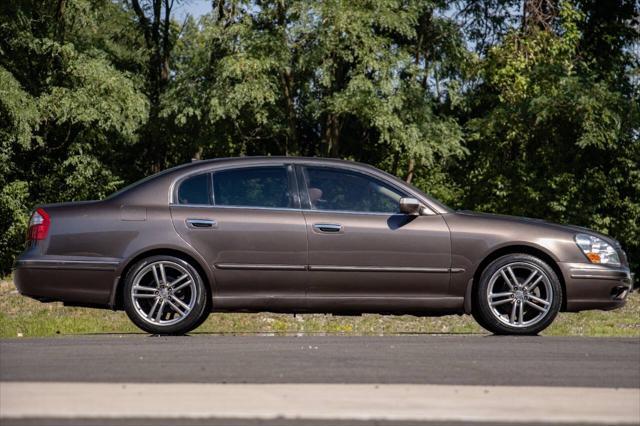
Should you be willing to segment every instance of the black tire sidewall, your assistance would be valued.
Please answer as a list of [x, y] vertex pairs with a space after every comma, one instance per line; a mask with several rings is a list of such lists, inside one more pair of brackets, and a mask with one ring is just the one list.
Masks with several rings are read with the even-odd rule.
[[[139, 261], [130, 269], [125, 278], [123, 295], [125, 311], [132, 322], [138, 327], [144, 331], [152, 334], [165, 335], [179, 335], [186, 334], [202, 324], [208, 315], [207, 309], [209, 305], [207, 302], [208, 297], [208, 291], [203, 281], [200, 273], [189, 262], [177, 257], [165, 255], [158, 255], [146, 258]], [[188, 270], [194, 279], [197, 291], [197, 296], [195, 304], [191, 312], [182, 320], [175, 324], [165, 326], [159, 325], [151, 324], [140, 317], [133, 305], [131, 294], [132, 287], [136, 276], [145, 266], [158, 261], [164, 261], [176, 263]]]
[[[545, 262], [537, 257], [526, 254], [510, 254], [501, 257], [495, 260], [486, 267], [482, 273], [478, 284], [474, 293], [474, 304], [473, 315], [476, 320], [482, 327], [495, 334], [506, 335], [534, 335], [538, 334], [545, 329], [552, 323], [559, 312], [562, 305], [563, 293], [561, 284], [555, 271]], [[542, 270], [548, 277], [553, 293], [553, 300], [549, 311], [543, 319], [535, 324], [523, 328], [511, 327], [501, 322], [493, 315], [487, 299], [482, 295], [486, 295], [490, 279], [495, 272], [506, 265], [515, 262], [520, 262], [533, 264]]]

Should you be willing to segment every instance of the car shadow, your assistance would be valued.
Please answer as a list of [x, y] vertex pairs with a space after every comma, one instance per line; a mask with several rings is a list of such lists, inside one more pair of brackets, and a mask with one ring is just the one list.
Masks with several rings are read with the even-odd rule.
[[379, 333], [358, 333], [336, 332], [282, 332], [264, 331], [236, 332], [232, 331], [226, 332], [221, 331], [217, 332], [200, 332], [196, 331], [186, 334], [164, 335], [131, 332], [115, 333], [111, 332], [105, 333], [98, 333], [64, 334], [59, 336], [130, 336], [159, 337], [181, 337], [204, 336], [259, 336], [266, 337], [275, 336], [294, 337], [317, 336], [333, 336], [356, 337], [372, 337], [395, 336], [459, 336], [476, 336], [491, 337], [491, 334], [479, 332], [411, 332]]

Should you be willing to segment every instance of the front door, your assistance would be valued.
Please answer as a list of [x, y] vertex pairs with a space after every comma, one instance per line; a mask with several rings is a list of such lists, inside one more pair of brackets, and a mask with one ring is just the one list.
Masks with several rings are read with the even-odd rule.
[[448, 295], [451, 259], [451, 247], [448, 227], [440, 215], [409, 216], [398, 212], [400, 198], [409, 195], [373, 176], [355, 171], [333, 167], [304, 166], [298, 174], [308, 209], [304, 210], [308, 238], [310, 275], [308, 295], [311, 303], [316, 303], [331, 311], [331, 303], [346, 308], [382, 311], [409, 307], [406, 300], [413, 300], [416, 308], [420, 307], [425, 298], [440, 297]]
[[[209, 174], [192, 177], [178, 184], [178, 203], [171, 208], [174, 225], [178, 233], [201, 254], [213, 268], [215, 277], [214, 294], [214, 303], [233, 309], [267, 309], [278, 306], [282, 301], [289, 300], [293, 303], [303, 303], [306, 283], [307, 243], [305, 220], [299, 208], [297, 192], [291, 166], [254, 166], [215, 171]], [[210, 186], [206, 195], [197, 195], [203, 184]]]

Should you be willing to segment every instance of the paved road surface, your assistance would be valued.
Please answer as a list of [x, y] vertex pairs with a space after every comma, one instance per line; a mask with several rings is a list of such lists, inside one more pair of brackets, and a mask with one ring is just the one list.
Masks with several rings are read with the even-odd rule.
[[70, 337], [48, 339], [0, 340], [0, 381], [169, 382], [212, 383], [385, 383], [544, 386], [640, 387], [640, 339], [629, 339], [548, 337], [446, 336], [421, 335], [370, 337], [348, 336], [240, 336], [200, 335], [181, 337], [153, 337], [138, 335], [110, 335], [106, 336]]
[[[331, 406], [337, 414], [330, 423], [350, 425], [377, 419], [381, 425], [408, 425], [420, 420], [455, 421], [526, 422], [543, 421], [570, 423], [574, 415], [580, 421], [595, 419], [601, 423], [640, 421], [640, 339], [410, 335], [374, 337], [338, 336], [310, 336], [196, 335], [184, 337], [154, 337], [139, 335], [103, 335], [0, 341], [0, 378], [3, 388], [0, 410], [3, 424], [59, 424], [65, 399], [85, 398], [88, 405], [66, 421], [68, 425], [87, 424], [97, 420], [80, 418], [103, 408], [104, 404], [89, 409], [90, 404], [105, 398], [123, 412], [123, 417], [104, 420], [105, 424], [124, 425], [142, 422], [144, 418], [127, 419], [128, 401], [137, 398], [141, 407], [146, 403], [140, 396], [154, 395], [155, 400], [171, 399], [172, 389], [182, 388], [185, 394], [214, 396], [221, 405], [214, 409], [206, 399], [200, 407], [189, 397], [180, 402], [204, 415], [228, 410], [229, 417], [212, 424], [271, 424], [261, 422], [284, 415], [275, 424], [290, 425], [297, 418], [300, 424], [322, 424], [324, 409]], [[7, 405], [29, 407], [23, 403], [41, 399], [40, 408], [55, 419], [7, 419]], [[248, 403], [269, 399], [270, 409], [247, 412], [247, 418], [239, 419]], [[522, 409], [522, 418], [505, 412], [496, 417], [507, 398]], [[397, 417], [387, 415], [384, 406], [390, 399], [405, 402]], [[462, 401], [477, 401], [476, 408], [467, 413], [453, 408]], [[205, 424], [205, 420], [191, 415], [186, 424]], [[161, 414], [166, 424], [175, 424], [176, 420]], [[352, 402], [330, 406], [340, 399]], [[353, 410], [359, 403], [365, 411]], [[53, 401], [49, 395], [63, 395]], [[593, 414], [585, 415], [585, 408], [591, 409]], [[120, 386], [127, 382], [128, 392]], [[547, 415], [540, 405], [547, 406]]]

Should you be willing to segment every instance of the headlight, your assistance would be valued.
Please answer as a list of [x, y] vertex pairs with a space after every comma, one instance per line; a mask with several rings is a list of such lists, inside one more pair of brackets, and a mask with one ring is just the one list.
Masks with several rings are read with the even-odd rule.
[[576, 243], [582, 250], [591, 263], [602, 264], [606, 264], [619, 266], [621, 264], [619, 256], [615, 249], [609, 244], [600, 238], [585, 234], [576, 234], [575, 239]]

